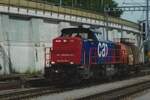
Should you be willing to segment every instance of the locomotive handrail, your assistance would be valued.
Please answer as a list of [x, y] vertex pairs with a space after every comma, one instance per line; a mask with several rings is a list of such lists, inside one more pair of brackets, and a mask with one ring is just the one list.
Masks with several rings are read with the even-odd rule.
[[[52, 4], [45, 2], [39, 2], [39, 0], [33, 0], [35, 1], [31, 0], [0, 0], [0, 5], [4, 5], [13, 6], [19, 7], [32, 9], [45, 11], [49, 11], [59, 13], [72, 15], [84, 17], [98, 20], [105, 20], [105, 16], [104, 14], [94, 13], [90, 11], [81, 9], [74, 8], [68, 7], [56, 6]], [[108, 22], [115, 23], [121, 25], [123, 25], [134, 28], [134, 29], [138, 29], [139, 31], [139, 25], [136, 23], [122, 19], [118, 18], [112, 17], [109, 16], [108, 18]]]
[[[45, 56], [44, 59], [44, 65], [45, 67], [49, 67], [50, 65], [51, 57], [50, 59], [51, 55], [51, 47], [45, 47], [44, 50], [45, 55], [43, 56]], [[48, 48], [48, 53], [47, 51]], [[48, 59], [47, 57], [48, 55]]]

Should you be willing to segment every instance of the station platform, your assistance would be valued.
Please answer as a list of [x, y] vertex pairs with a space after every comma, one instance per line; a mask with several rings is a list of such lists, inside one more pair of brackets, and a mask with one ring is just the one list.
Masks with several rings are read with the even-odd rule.
[[133, 100], [150, 100], [150, 90], [146, 91], [145, 91], [143, 95], [143, 93], [140, 95], [134, 98]]
[[78, 99], [92, 95], [100, 93], [102, 93], [113, 90], [121, 88], [132, 85], [139, 83], [150, 81], [150, 75], [148, 76], [140, 77], [132, 79], [122, 81], [118, 81], [116, 82], [103, 84], [95, 86], [89, 87], [87, 88], [74, 90], [61, 93], [56, 93], [44, 96], [38, 97], [35, 99], [34, 98], [30, 100], [69, 100]]
[[9, 94], [15, 92], [22, 92], [33, 89], [37, 89], [35, 88], [23, 88], [19, 89], [15, 89], [7, 90], [0, 91], [0, 96], [3, 95]]

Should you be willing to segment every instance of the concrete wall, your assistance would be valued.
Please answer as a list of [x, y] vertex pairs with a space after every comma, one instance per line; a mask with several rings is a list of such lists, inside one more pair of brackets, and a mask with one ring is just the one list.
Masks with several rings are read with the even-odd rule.
[[[2, 55], [0, 57], [0, 63], [2, 67], [2, 69], [0, 72], [0, 74], [7, 73], [11, 72], [9, 71], [12, 70], [13, 70], [17, 72], [25, 72], [30, 70], [31, 71], [36, 71], [43, 70], [44, 64], [44, 48], [46, 47], [50, 47], [51, 45], [52, 38], [58, 36], [59, 28], [59, 23], [52, 21], [46, 21], [42, 19], [32, 18], [27, 18], [12, 16], [5, 15], [1, 14], [0, 17], [0, 35], [1, 51]], [[11, 69], [9, 67], [9, 57], [11, 61]]]
[[[29, 71], [33, 72], [38, 71], [42, 71], [43, 73], [44, 67], [44, 48], [47, 47], [51, 47], [52, 45], [52, 39], [60, 35], [60, 31], [62, 28], [69, 27], [76, 27], [80, 24], [76, 23], [76, 24], [61, 21], [61, 22], [54, 20], [38, 18], [28, 17], [29, 16], [24, 17], [1, 14], [0, 15], [0, 66], [3, 68], [0, 70], [0, 74], [9, 74], [11, 70], [12, 71], [24, 73]], [[135, 36], [131, 36], [131, 34], [127, 34], [126, 32], [120, 32], [117, 30], [111, 30], [109, 31], [108, 32], [108, 40], [112, 41], [116, 38], [125, 37], [131, 37], [136, 38]], [[101, 33], [101, 37], [102, 41], [107, 39], [106, 33], [106, 29], [102, 28], [98, 28], [98, 29], [102, 34]]]

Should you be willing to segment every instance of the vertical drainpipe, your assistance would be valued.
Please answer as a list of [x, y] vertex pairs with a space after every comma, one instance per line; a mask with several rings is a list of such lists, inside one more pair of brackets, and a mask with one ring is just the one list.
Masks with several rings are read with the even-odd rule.
[[[5, 15], [1, 17], [4, 18], [2, 22], [3, 28], [3, 32], [6, 37], [5, 40], [7, 44], [7, 49], [6, 54], [4, 51], [4, 74], [11, 73], [12, 73], [12, 69], [11, 58], [10, 45], [10, 39], [9, 34], [9, 30], [10, 29], [6, 28], [7, 27], [5, 26], [10, 27], [10, 20], [8, 16], [10, 15], [5, 16], [7, 15]], [[7, 72], [8, 71], [10, 72]]]
[[7, 31], [6, 33], [8, 46], [8, 65], [10, 73], [11, 75], [12, 71], [11, 58], [10, 47], [10, 42], [9, 33]]

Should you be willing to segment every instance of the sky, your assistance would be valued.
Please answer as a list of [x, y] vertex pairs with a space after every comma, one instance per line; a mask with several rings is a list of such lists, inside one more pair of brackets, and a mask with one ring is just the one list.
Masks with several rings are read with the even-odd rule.
[[[144, 20], [145, 18], [145, 12], [141, 11], [138, 11], [134, 12], [124, 12], [122, 16], [121, 17], [128, 20], [132, 21], [137, 22], [140, 20]], [[145, 5], [145, 1], [147, 0], [115, 0], [119, 5], [120, 6], [132, 6], [133, 5], [138, 6]]]

